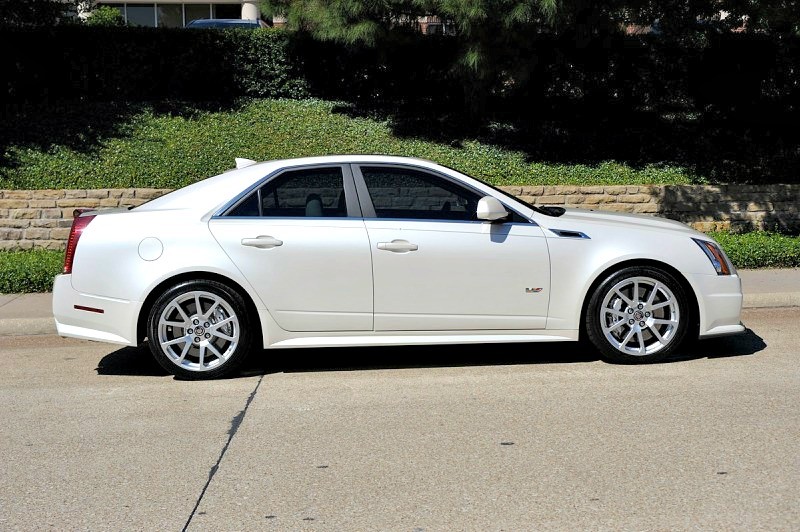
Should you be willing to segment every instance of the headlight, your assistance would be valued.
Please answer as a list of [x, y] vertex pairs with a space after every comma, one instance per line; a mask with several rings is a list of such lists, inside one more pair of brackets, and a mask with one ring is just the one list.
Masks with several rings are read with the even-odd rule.
[[714, 242], [695, 238], [691, 238], [703, 251], [709, 259], [718, 275], [731, 275], [737, 272], [736, 271], [729, 259], [718, 245]]

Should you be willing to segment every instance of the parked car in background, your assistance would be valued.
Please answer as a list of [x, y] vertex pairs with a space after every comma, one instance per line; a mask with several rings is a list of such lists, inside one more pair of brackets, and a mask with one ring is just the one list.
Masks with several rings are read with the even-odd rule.
[[192, 379], [213, 378], [233, 372], [252, 349], [316, 347], [563, 341], [590, 340], [605, 360], [622, 363], [656, 362], [676, 351], [684, 339], [741, 333], [742, 282], [716, 241], [678, 222], [650, 216], [530, 205], [472, 177], [429, 161], [392, 156], [346, 155], [263, 162], [238, 160], [238, 168], [169, 193], [136, 208], [76, 213], [67, 245], [64, 272], [55, 279], [53, 310], [60, 335], [130, 345], [146, 341], [157, 361], [177, 376]]
[[264, 27], [270, 27], [263, 20], [249, 19], [196, 19], [186, 24], [185, 28], [202, 29], [239, 29], [237, 28], [254, 29]]

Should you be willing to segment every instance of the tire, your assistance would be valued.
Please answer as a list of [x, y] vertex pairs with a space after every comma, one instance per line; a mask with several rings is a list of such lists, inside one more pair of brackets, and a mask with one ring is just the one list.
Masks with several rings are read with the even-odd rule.
[[239, 293], [219, 282], [203, 280], [182, 282], [165, 291], [155, 302], [148, 316], [147, 327], [148, 344], [153, 355], [160, 365], [178, 378], [189, 380], [213, 379], [229, 375], [239, 367], [249, 353], [253, 337], [251, 322], [252, 318], [248, 315], [245, 302]]
[[658, 362], [670, 356], [682, 343], [692, 322], [692, 312], [688, 297], [681, 283], [670, 272], [654, 267], [629, 267], [610, 274], [597, 288], [588, 303], [584, 324], [589, 340], [600, 352], [603, 359], [611, 363], [634, 364]]

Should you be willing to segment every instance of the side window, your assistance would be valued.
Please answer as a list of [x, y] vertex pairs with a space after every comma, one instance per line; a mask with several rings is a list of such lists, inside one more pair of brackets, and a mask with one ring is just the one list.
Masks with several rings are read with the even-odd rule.
[[429, 219], [456, 220], [476, 220], [476, 213], [479, 195], [447, 180], [425, 172], [403, 168], [361, 166], [360, 168], [378, 218]]
[[347, 217], [347, 212], [342, 171], [338, 166], [331, 168], [317, 168], [288, 171], [273, 179], [239, 203], [236, 207], [229, 212], [228, 216], [298, 217]]

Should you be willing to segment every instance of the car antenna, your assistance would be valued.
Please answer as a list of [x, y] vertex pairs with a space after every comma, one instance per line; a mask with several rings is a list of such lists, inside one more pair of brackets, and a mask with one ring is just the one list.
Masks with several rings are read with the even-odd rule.
[[245, 158], [235, 158], [236, 168], [239, 169], [247, 167], [257, 163], [257, 161]]

